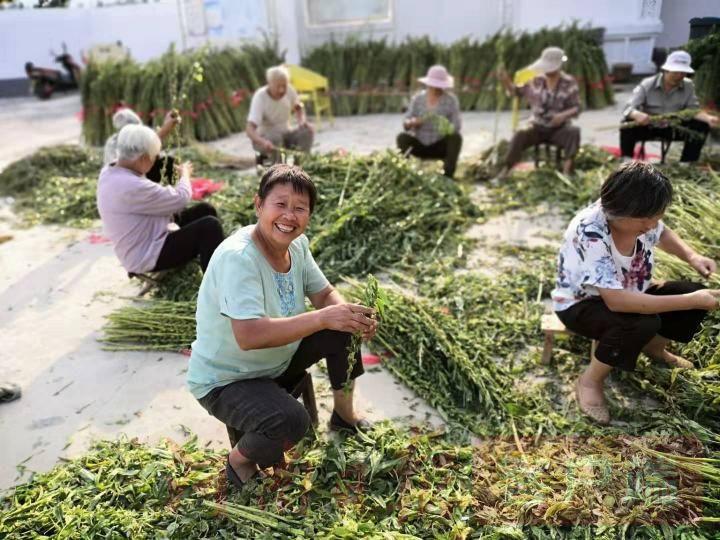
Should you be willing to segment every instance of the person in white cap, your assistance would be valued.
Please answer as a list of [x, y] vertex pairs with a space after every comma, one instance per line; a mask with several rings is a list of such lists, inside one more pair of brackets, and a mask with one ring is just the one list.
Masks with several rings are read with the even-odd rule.
[[[693, 83], [686, 75], [694, 73], [691, 63], [691, 55], [681, 49], [670, 54], [661, 68], [661, 73], [644, 79], [635, 89], [623, 112], [623, 119], [635, 121], [638, 126], [620, 129], [620, 139], [621, 153], [624, 158], [633, 158], [635, 145], [638, 141], [661, 138], [669, 140], [685, 140], [680, 162], [692, 162], [697, 161], [710, 128], [717, 128], [720, 124], [718, 117], [701, 110], [693, 117], [681, 121], [682, 130], [674, 130], [671, 126], [653, 125], [653, 116], [677, 112], [687, 109], [700, 109]], [[694, 131], [698, 135], [691, 135], [688, 130]]]
[[460, 110], [457, 97], [449, 91], [454, 85], [453, 77], [449, 75], [445, 67], [441, 65], [434, 65], [429, 68], [426, 76], [417, 80], [427, 87], [416, 93], [412, 98], [403, 123], [404, 131], [397, 136], [397, 145], [401, 152], [421, 158], [443, 159], [445, 176], [453, 178], [462, 144]]
[[580, 146], [580, 127], [571, 125], [571, 119], [578, 116], [581, 110], [578, 85], [574, 77], [562, 71], [562, 65], [567, 59], [563, 50], [557, 47], [548, 47], [543, 50], [540, 58], [527, 68], [540, 74], [523, 86], [515, 86], [506, 71], [498, 74], [507, 92], [525, 98], [531, 107], [532, 114], [529, 127], [517, 131], [512, 138], [503, 169], [498, 176], [498, 180], [504, 178], [515, 164], [520, 161], [523, 152], [526, 148], [542, 143], [549, 143], [562, 147], [564, 154], [563, 172], [569, 174], [573, 172], [574, 158]]

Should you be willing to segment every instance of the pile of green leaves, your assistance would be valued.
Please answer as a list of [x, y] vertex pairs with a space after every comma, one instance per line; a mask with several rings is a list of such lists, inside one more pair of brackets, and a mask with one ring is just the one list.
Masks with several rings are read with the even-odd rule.
[[97, 176], [102, 166], [102, 158], [97, 150], [74, 145], [60, 145], [41, 148], [32, 154], [16, 161], [7, 166], [0, 174], [0, 195], [18, 198], [25, 197], [34, 198], [36, 189], [43, 189], [46, 182], [55, 177], [75, 178]]
[[712, 538], [712, 520], [718, 509], [718, 460], [703, 457], [702, 448], [692, 439], [652, 437], [637, 438], [583, 437], [555, 439], [487, 439], [477, 447], [450, 445], [440, 434], [421, 430], [403, 431], [388, 424], [379, 424], [370, 433], [344, 440], [308, 439], [286, 454], [286, 466], [264, 472], [241, 491], [227, 492], [223, 476], [224, 453], [199, 447], [194, 438], [182, 446], [169, 442], [150, 447], [131, 439], [99, 443], [90, 453], [58, 466], [11, 490], [0, 504], [0, 535], [15, 539], [44, 537], [61, 538], [318, 538], [322, 539], [363, 538], [383, 539], [548, 538]]
[[[367, 156], [332, 154], [303, 156], [302, 167], [310, 176], [317, 187], [318, 201], [307, 232], [311, 250], [320, 267], [332, 283], [344, 275], [359, 276], [389, 268], [411, 268], [424, 261], [457, 251], [459, 245], [463, 244], [462, 233], [479, 213], [468, 197], [466, 188], [415, 160], [407, 160], [395, 152], [387, 151]], [[226, 187], [208, 199], [217, 209], [227, 234], [240, 227], [255, 223], [256, 219], [252, 201], [259, 181], [254, 174], [239, 175], [225, 170], [208, 171], [197, 166], [198, 173], [225, 181]], [[159, 298], [175, 300], [192, 300], [199, 286], [201, 276], [193, 268], [174, 271], [163, 279], [171, 278], [171, 287], [160, 286]]]
[[607, 66], [597, 30], [572, 25], [521, 33], [500, 32], [481, 42], [465, 38], [448, 45], [433, 42], [428, 38], [409, 38], [397, 44], [375, 39], [363, 40], [353, 36], [342, 42], [330, 41], [311, 50], [302, 60], [303, 65], [324, 75], [330, 80], [333, 111], [338, 115], [390, 112], [401, 112], [406, 102], [408, 93], [418, 86], [417, 79], [425, 74], [429, 66], [437, 63], [444, 64], [456, 79], [456, 90], [462, 110], [491, 110], [510, 107], [510, 100], [503, 92], [497, 93], [496, 71], [501, 67], [511, 72], [529, 65], [539, 56], [543, 48], [553, 45], [563, 47], [569, 59], [564, 69], [578, 79], [583, 108], [601, 108], [613, 102], [613, 90], [609, 82]]

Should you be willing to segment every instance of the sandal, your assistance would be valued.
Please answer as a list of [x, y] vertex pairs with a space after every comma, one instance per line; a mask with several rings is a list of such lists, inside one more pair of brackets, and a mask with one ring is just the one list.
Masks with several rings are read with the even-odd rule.
[[610, 418], [609, 411], [606, 405], [588, 405], [583, 403], [583, 399], [581, 387], [579, 379], [578, 378], [575, 385], [576, 401], [581, 412], [596, 422], [602, 425], [606, 425], [610, 423]]
[[229, 456], [226, 460], [226, 475], [229, 482], [238, 489], [242, 489], [245, 484], [240, 478], [229, 462]]
[[20, 387], [14, 384], [10, 383], [0, 383], [0, 403], [4, 403], [13, 401], [20, 398], [22, 393]]
[[364, 419], [358, 421], [354, 424], [351, 424], [342, 419], [338, 413], [334, 409], [329, 422], [329, 426], [332, 431], [348, 431], [353, 433], [362, 432], [366, 432], [372, 429], [372, 424], [368, 421]]

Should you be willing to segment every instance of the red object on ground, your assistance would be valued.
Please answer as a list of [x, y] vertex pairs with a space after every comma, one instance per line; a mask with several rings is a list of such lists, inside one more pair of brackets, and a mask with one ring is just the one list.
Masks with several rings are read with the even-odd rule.
[[182, 349], [178, 352], [183, 355], [189, 357], [191, 356], [191, 349]]
[[[621, 157], [621, 151], [619, 147], [613, 146], [600, 146], [603, 150], [618, 158]], [[645, 156], [644, 160], [655, 159], [659, 159], [662, 157], [660, 155], [647, 152]], [[641, 151], [640, 153], [641, 146], [637, 145], [634, 151], [634, 155], [633, 159], [637, 160], [641, 159]]]
[[92, 244], [100, 244], [111, 243], [111, 240], [109, 238], [105, 237], [100, 234], [96, 233], [92, 233], [88, 236], [87, 241]]
[[362, 357], [362, 362], [364, 366], [374, 365], [382, 363], [381, 362], [381, 360], [379, 356], [371, 354], [363, 354]]
[[199, 200], [210, 194], [214, 193], [224, 188], [224, 182], [214, 182], [213, 180], [206, 178], [195, 178], [191, 180], [192, 192], [192, 200]]

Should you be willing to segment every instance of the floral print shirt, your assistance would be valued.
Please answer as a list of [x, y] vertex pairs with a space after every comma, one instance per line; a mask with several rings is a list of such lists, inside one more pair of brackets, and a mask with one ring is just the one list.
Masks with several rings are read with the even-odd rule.
[[633, 254], [629, 256], [621, 255], [615, 247], [606, 217], [599, 200], [578, 213], [570, 223], [565, 233], [558, 259], [558, 274], [555, 288], [551, 294], [554, 311], [562, 311], [583, 300], [599, 296], [598, 288], [609, 289], [622, 289], [644, 292], [650, 285], [654, 263], [654, 246], [658, 244], [665, 225], [661, 222], [654, 228], [637, 238]]
[[[574, 107], [578, 107], [578, 113], [574, 116], [578, 116], [581, 107], [578, 83], [571, 75], [561, 72], [560, 78], [555, 89], [551, 91], [544, 76], [538, 76], [522, 87], [516, 87], [516, 94], [520, 97], [524, 97], [529, 104], [532, 112], [531, 124], [535, 126], [551, 127], [551, 120], [554, 115]], [[568, 119], [565, 124], [569, 123]]]
[[286, 273], [277, 272], [273, 270], [273, 276], [279, 296], [282, 313], [284, 317], [289, 317], [294, 313], [296, 305], [295, 298], [295, 291], [293, 278], [290, 272]]
[[458, 98], [453, 94], [447, 91], [443, 93], [434, 109], [430, 109], [427, 104], [427, 90], [423, 90], [416, 93], [412, 98], [404, 119], [415, 117], [422, 118], [424, 121], [419, 127], [409, 131], [415, 137], [424, 145], [428, 146], [446, 137], [441, 131], [439, 122], [437, 117], [443, 117], [449, 122], [455, 133], [459, 133], [461, 128], [461, 121], [459, 103]]

